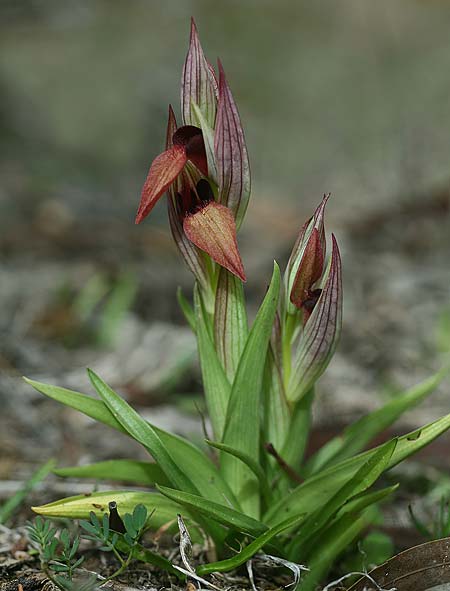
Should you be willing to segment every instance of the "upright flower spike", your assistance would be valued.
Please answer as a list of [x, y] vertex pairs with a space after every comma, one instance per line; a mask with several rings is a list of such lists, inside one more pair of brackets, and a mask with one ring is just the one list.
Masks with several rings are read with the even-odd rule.
[[300, 338], [298, 348], [294, 356], [291, 376], [289, 382], [287, 395], [289, 400], [297, 401], [306, 394], [325, 370], [335, 351], [340, 335], [342, 320], [342, 281], [341, 262], [338, 245], [333, 234], [332, 237], [332, 249], [330, 261], [326, 276], [325, 283], [315, 306]]
[[[170, 107], [165, 151], [153, 161], [142, 191], [141, 200], [135, 223], [140, 223], [151, 211], [166, 190], [169, 196], [169, 219], [174, 238], [184, 259], [202, 286], [208, 287], [206, 261], [198, 249], [208, 254], [212, 259], [245, 282], [245, 274], [236, 239], [236, 218], [240, 224], [248, 201], [249, 185], [248, 159], [238, 114], [219, 63], [220, 81], [218, 86], [213, 69], [204, 57], [195, 25], [192, 20], [190, 44], [183, 71], [181, 95], [183, 126], [177, 128], [174, 114]], [[218, 171], [220, 171], [219, 195], [217, 204], [212, 187], [216, 188]], [[217, 100], [219, 104], [218, 126], [215, 131]]]
[[219, 100], [214, 140], [214, 145], [219, 188], [219, 202], [231, 209], [236, 220], [236, 225], [239, 229], [244, 217], [250, 196], [251, 184], [249, 160], [243, 131], [238, 111], [226, 79], [222, 64], [218, 60], [219, 74]]
[[184, 125], [197, 124], [197, 120], [193, 108], [193, 104], [197, 105], [209, 126], [213, 129], [214, 127], [216, 115], [217, 95], [216, 89], [217, 87], [214, 71], [205, 58], [200, 42], [194, 19], [192, 17], [189, 49], [186, 58], [183, 69], [181, 88], [181, 99], [182, 117]]

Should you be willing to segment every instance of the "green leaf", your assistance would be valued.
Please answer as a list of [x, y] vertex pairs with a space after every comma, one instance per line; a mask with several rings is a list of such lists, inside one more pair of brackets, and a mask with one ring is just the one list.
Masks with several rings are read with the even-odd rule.
[[236, 555], [231, 558], [221, 561], [199, 566], [196, 570], [196, 573], [201, 576], [215, 572], [227, 572], [240, 566], [250, 559], [262, 548], [276, 536], [285, 530], [294, 527], [303, 519], [303, 515], [289, 518], [278, 525], [268, 530], [254, 540]]
[[[186, 472], [191, 479], [207, 498], [221, 502], [225, 496], [231, 503], [237, 506], [237, 502], [228, 486], [213, 463], [195, 445], [180, 437], [167, 432], [152, 425], [152, 426], [163, 442], [176, 462], [183, 465]], [[103, 402], [90, 396], [59, 387], [45, 384], [24, 378], [26, 382], [41, 393], [65, 405], [81, 412], [94, 419], [128, 435], [127, 431], [109, 410]]]
[[311, 414], [311, 409], [314, 398], [314, 393], [315, 389], [311, 388], [295, 405], [293, 410], [291, 422], [285, 444], [281, 452], [281, 456], [287, 463], [295, 468], [301, 465], [309, 437], [312, 417]]
[[[282, 376], [282, 370], [281, 363], [278, 359], [274, 351], [275, 348], [272, 341], [271, 346], [269, 346], [264, 374], [263, 386], [264, 402], [263, 406], [264, 414], [264, 442], [270, 442], [276, 450], [281, 450], [285, 442], [291, 420], [290, 410], [287, 401]], [[274, 459], [272, 465], [278, 467]]]
[[248, 325], [242, 281], [223, 267], [220, 270], [216, 292], [214, 322], [214, 333], [215, 347], [219, 358], [229, 380], [233, 381], [248, 335]]
[[364, 492], [357, 495], [351, 499], [344, 505], [340, 509], [337, 514], [337, 518], [346, 513], [351, 513], [354, 515], [359, 513], [366, 508], [382, 501], [398, 489], [399, 484], [391, 486], [379, 490]]
[[150, 451], [155, 460], [159, 465], [173, 486], [193, 493], [198, 492], [195, 486], [179, 465], [175, 462], [164, 444], [155, 430], [125, 401], [117, 394], [99, 377], [92, 370], [88, 369], [88, 375], [93, 385], [106, 405], [117, 420], [132, 437]]
[[[270, 286], [256, 317], [244, 348], [233, 384], [227, 411], [227, 418], [224, 432], [223, 443], [235, 449], [244, 453], [257, 462], [259, 457], [260, 441], [260, 402], [266, 355], [274, 321], [278, 301], [280, 285], [280, 274], [278, 266], [275, 262]], [[222, 472], [235, 493], [244, 512], [252, 516], [259, 516], [259, 499], [258, 482], [249, 468], [238, 459], [227, 454], [223, 454], [221, 461]]]
[[133, 524], [137, 531], [138, 531], [144, 527], [147, 519], [147, 510], [145, 505], [139, 504], [134, 508], [132, 517], [133, 519]]
[[268, 506], [271, 496], [270, 489], [264, 472], [261, 466], [254, 460], [246, 454], [227, 445], [216, 442], [205, 440], [207, 444], [213, 447], [240, 459], [243, 463], [247, 465], [253, 473], [258, 479], [262, 496]]
[[130, 482], [146, 485], [152, 485], [156, 483], [166, 485], [171, 484], [158, 464], [125, 459], [119, 460], [111, 460], [80, 466], [61, 468], [53, 470], [54, 474], [63, 477], [102, 479]]
[[196, 322], [194, 310], [188, 301], [185, 297], [182, 291], [181, 287], [178, 287], [177, 292], [177, 300], [180, 307], [186, 320], [194, 333], [196, 333]]
[[364, 515], [356, 519], [353, 515], [346, 514], [342, 517], [323, 533], [320, 538], [314, 546], [307, 563], [310, 570], [303, 579], [300, 587], [301, 591], [312, 591], [316, 589], [316, 585], [321, 581], [334, 562], [337, 556], [343, 552], [349, 545], [368, 524], [368, 520]]
[[137, 537], [138, 532], [134, 525], [132, 515], [128, 513], [123, 516], [123, 520], [126, 530], [126, 532], [131, 540]]
[[0, 524], [5, 523], [8, 518], [15, 512], [25, 499], [30, 492], [51, 472], [55, 465], [55, 459], [51, 459], [47, 462], [38, 468], [16, 493], [5, 502], [0, 508]]
[[449, 367], [445, 367], [434, 375], [397, 396], [382, 407], [364, 416], [344, 430], [343, 434], [332, 439], [313, 456], [305, 467], [304, 476], [309, 475], [323, 469], [333, 462], [339, 461], [347, 458], [362, 450], [371, 440], [390, 426], [406, 411], [412, 408], [421, 402], [436, 389], [436, 388], [449, 373]]
[[260, 535], [268, 530], [268, 527], [259, 521], [226, 506], [213, 502], [198, 495], [191, 494], [161, 486], [158, 486], [158, 490], [164, 495], [182, 506], [199, 513], [222, 524], [239, 531], [255, 536]]
[[199, 290], [196, 288], [194, 292], [194, 303], [196, 314], [197, 338], [198, 347], [202, 377], [208, 411], [212, 424], [215, 438], [221, 439], [222, 437], [231, 390], [231, 387], [224, 370], [219, 360], [211, 337], [208, 328], [208, 316], [203, 306]]
[[[120, 515], [133, 512], [136, 505], [141, 504], [145, 506], [148, 512], [155, 510], [152, 520], [152, 528], [156, 529], [172, 521], [176, 522], [176, 518], [179, 511], [179, 506], [164, 496], [157, 493], [129, 491], [121, 491], [114, 490], [69, 497], [44, 505], [31, 508], [34, 512], [47, 517], [53, 517], [88, 520], [92, 511], [97, 521], [97, 526], [87, 521], [82, 525], [95, 534], [99, 527], [98, 516], [103, 517], [104, 513], [108, 511], [108, 503], [115, 500]], [[192, 520], [191, 514], [186, 513], [186, 518]]]
[[[288, 516], [304, 512], [311, 512], [324, 505], [343, 484], [354, 475], [364, 462], [381, 448], [377, 447], [349, 459], [340, 462], [334, 466], [324, 470], [313, 476], [297, 487], [287, 496], [272, 506], [263, 520], [272, 526]], [[395, 450], [387, 467], [389, 469], [421, 449], [450, 428], [450, 414], [399, 438]]]
[[341, 487], [337, 491], [327, 502], [312, 513], [303, 524], [299, 533], [293, 540], [289, 548], [289, 555], [301, 556], [306, 544], [308, 544], [312, 536], [328, 525], [340, 507], [353, 497], [369, 488], [379, 477], [387, 467], [390, 461], [398, 441], [394, 439], [381, 446], [376, 452], [369, 456], [367, 460], [347, 482]]

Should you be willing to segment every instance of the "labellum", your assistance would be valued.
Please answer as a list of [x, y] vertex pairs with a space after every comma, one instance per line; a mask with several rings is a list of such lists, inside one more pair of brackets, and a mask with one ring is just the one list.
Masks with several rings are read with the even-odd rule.
[[236, 239], [236, 225], [232, 212], [225, 206], [213, 201], [209, 201], [200, 205], [194, 213], [188, 213], [185, 218], [183, 224], [184, 231], [189, 240], [199, 248], [204, 251], [216, 262], [245, 282], [246, 278]]

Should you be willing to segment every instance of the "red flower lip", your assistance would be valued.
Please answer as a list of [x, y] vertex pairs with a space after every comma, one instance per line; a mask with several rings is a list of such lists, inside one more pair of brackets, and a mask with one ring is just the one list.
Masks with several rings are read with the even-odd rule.
[[208, 173], [205, 146], [201, 130], [195, 126], [187, 125], [177, 129], [172, 137], [172, 146], [153, 160], [141, 194], [141, 200], [136, 218], [136, 224], [140, 223], [151, 211], [161, 197], [180, 174], [189, 159], [206, 177]]
[[208, 253], [213, 260], [245, 282], [246, 278], [236, 239], [236, 227], [234, 218], [230, 209], [211, 200], [208, 204], [203, 204], [194, 213], [186, 215], [183, 224], [184, 231], [189, 240], [199, 248]]

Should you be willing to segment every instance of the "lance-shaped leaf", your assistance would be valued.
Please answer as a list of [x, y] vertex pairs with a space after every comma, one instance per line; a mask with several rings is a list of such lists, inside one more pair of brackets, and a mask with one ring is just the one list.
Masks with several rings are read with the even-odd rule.
[[380, 447], [336, 493], [326, 503], [311, 514], [305, 521], [302, 526], [301, 530], [291, 542], [289, 549], [290, 555], [299, 556], [306, 553], [306, 547], [313, 535], [317, 534], [321, 529], [326, 527], [331, 522], [333, 517], [339, 509], [355, 496], [363, 492], [373, 485], [389, 464], [397, 443], [397, 439], [393, 439]]
[[193, 103], [197, 104], [210, 127], [214, 128], [216, 113], [216, 104], [215, 81], [209, 65], [204, 55], [199, 39], [197, 29], [193, 18], [191, 24], [190, 43], [183, 69], [181, 87], [181, 100], [182, 116], [184, 124], [194, 124], [195, 118], [192, 107]]
[[152, 519], [153, 526], [159, 527], [176, 518], [179, 506], [164, 496], [154, 492], [128, 491], [111, 490], [69, 497], [40, 506], [31, 507], [34, 512], [48, 517], [57, 517], [75, 519], [84, 519], [89, 518], [89, 513], [92, 511], [98, 515], [102, 515], [107, 512], [109, 503], [115, 500], [119, 514], [132, 513], [137, 504], [143, 504], [147, 509], [149, 513], [156, 509]]
[[116, 481], [131, 482], [150, 486], [156, 483], [167, 485], [170, 483], [161, 468], [155, 463], [146, 462], [124, 459], [110, 460], [79, 466], [60, 468], [52, 471], [57, 475], [63, 477], [116, 480]]
[[374, 438], [389, 427], [406, 411], [412, 408], [421, 402], [434, 391], [444, 378], [448, 375], [450, 368], [445, 367], [434, 375], [404, 392], [399, 394], [380, 408], [363, 416], [344, 430], [341, 434], [333, 438], [311, 457], [302, 471], [303, 476], [308, 476], [323, 469], [332, 463], [345, 459], [359, 452]]
[[290, 529], [299, 523], [303, 518], [303, 514], [286, 520], [275, 527], [268, 530], [254, 540], [239, 552], [237, 555], [222, 561], [199, 566], [196, 572], [200, 575], [209, 574], [215, 572], [226, 572], [235, 569], [249, 560], [262, 548], [270, 542], [275, 537], [287, 529]]
[[151, 211], [160, 198], [181, 172], [187, 161], [186, 151], [183, 145], [175, 145], [155, 158], [152, 163], [146, 180], [142, 189], [141, 200], [136, 218], [136, 224], [139, 224]]
[[[195, 445], [183, 438], [151, 425], [169, 451], [176, 463], [182, 466], [187, 475], [202, 493], [208, 498], [220, 501], [225, 497], [235, 503], [232, 493], [228, 485], [210, 459]], [[130, 435], [127, 431], [102, 401], [87, 395], [64, 388], [50, 385], [24, 378], [26, 382], [43, 394], [67, 406], [83, 413], [93, 419], [125, 434]]]
[[[264, 374], [263, 393], [265, 399], [263, 407], [264, 411], [264, 441], [271, 443], [276, 450], [281, 450], [285, 442], [291, 420], [291, 412], [286, 397], [285, 390], [279, 363], [274, 353], [274, 347], [269, 346]], [[271, 462], [273, 466], [277, 466], [274, 459], [272, 457]], [[292, 445], [292, 439], [288, 442]]]
[[197, 488], [174, 460], [158, 434], [149, 423], [148, 423], [124, 400], [116, 393], [98, 376], [93, 371], [88, 369], [88, 374], [92, 384], [105, 404], [116, 419], [128, 433], [150, 451], [156, 461], [172, 484], [177, 487], [192, 492], [197, 492]]
[[238, 111], [230, 89], [227, 83], [221, 63], [219, 61], [219, 102], [215, 132], [215, 150], [219, 189], [219, 198], [220, 202], [230, 208], [236, 220], [236, 225], [239, 229], [245, 214], [250, 196], [251, 184], [249, 160], [243, 131]]
[[[352, 515], [345, 514], [328, 528], [314, 546], [310, 548], [311, 552], [305, 561], [308, 565], [309, 571], [301, 582], [301, 591], [314, 591], [321, 580], [332, 566], [336, 559], [351, 543], [370, 522], [370, 516], [367, 511], [357, 518]], [[305, 557], [290, 556], [291, 560], [303, 559]]]
[[[266, 355], [278, 302], [280, 286], [280, 272], [275, 262], [271, 283], [251, 329], [242, 355], [239, 364], [233, 384], [227, 411], [227, 420], [224, 432], [223, 443], [250, 456], [255, 461], [259, 462], [261, 421], [260, 410], [260, 405]], [[259, 516], [259, 502], [258, 483], [251, 470], [238, 459], [228, 454], [223, 454], [221, 461], [222, 472], [235, 493], [241, 506], [246, 513], [253, 516]]]
[[290, 296], [290, 300], [297, 308], [301, 308], [308, 299], [309, 293], [313, 286], [320, 278], [323, 272], [324, 258], [318, 230], [314, 227], [310, 237], [307, 242], [296, 274]]
[[214, 319], [214, 337], [216, 350], [228, 378], [232, 383], [248, 334], [248, 327], [242, 282], [234, 275], [223, 268], [220, 271], [216, 292]]
[[[288, 516], [303, 512], [310, 512], [325, 504], [330, 497], [367, 461], [369, 457], [378, 451], [381, 447], [377, 447], [338, 463], [316, 474], [297, 487], [288, 495], [278, 502], [274, 503], [265, 516], [264, 521], [271, 525], [280, 522], [280, 515]], [[433, 422], [403, 436], [398, 439], [397, 445], [387, 468], [391, 468], [421, 449], [450, 428], [450, 413]]]
[[[104, 402], [113, 415], [133, 438], [148, 449], [167, 477], [176, 488], [193, 493], [197, 493], [198, 489], [186, 473], [183, 462], [182, 466], [176, 462], [154, 428], [148, 423], [130, 406], [91, 370], [87, 372], [93, 385]], [[199, 517], [195, 516], [197, 523], [207, 529], [214, 540], [220, 541], [223, 532], [219, 529], [203, 524]]]
[[[191, 512], [199, 513], [208, 519], [212, 519], [226, 526], [257, 537], [269, 529], [265, 524], [245, 514], [230, 508], [225, 504], [219, 504], [211, 501], [200, 496], [158, 485], [158, 489], [163, 495], [185, 507]], [[223, 502], [226, 503], [226, 498]]]
[[[180, 205], [177, 201], [177, 194], [182, 193], [185, 189], [183, 185], [187, 185], [189, 182], [187, 175], [183, 174], [176, 183], [168, 187], [168, 212], [171, 231], [175, 242], [184, 261], [199, 282], [203, 289], [207, 289], [208, 284], [204, 256], [186, 236], [183, 229], [183, 215]], [[177, 129], [177, 125], [175, 115], [170, 104], [169, 107], [168, 122], [166, 136], [166, 150], [173, 148], [173, 137]]]
[[328, 274], [324, 288], [316, 305], [306, 325], [300, 341], [298, 349], [295, 355], [287, 395], [289, 400], [297, 401], [311, 388], [326, 368], [336, 348], [340, 333], [342, 320], [342, 289], [341, 264], [339, 250], [334, 236], [332, 236], [332, 251]]
[[191, 242], [204, 251], [216, 262], [244, 281], [247, 281], [237, 244], [235, 222], [231, 211], [226, 207], [212, 201], [198, 209], [195, 213], [186, 215], [183, 224], [184, 232]]
[[205, 440], [207, 444], [233, 456], [239, 459], [249, 467], [249, 468], [257, 478], [259, 482], [262, 497], [267, 505], [269, 504], [271, 497], [271, 492], [267, 476], [259, 463], [249, 456], [244, 452], [234, 449], [227, 445], [209, 440]]

